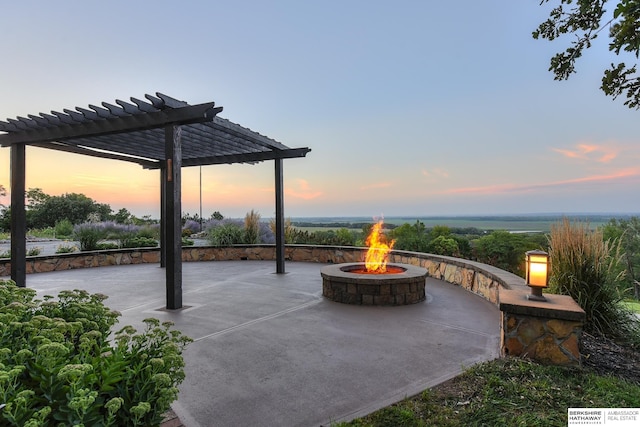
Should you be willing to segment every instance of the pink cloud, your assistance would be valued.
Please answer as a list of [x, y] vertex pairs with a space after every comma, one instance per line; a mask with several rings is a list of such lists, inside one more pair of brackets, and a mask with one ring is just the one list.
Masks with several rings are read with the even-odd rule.
[[437, 194], [478, 194], [476, 195], [486, 194], [523, 193], [550, 188], [587, 183], [607, 182], [630, 177], [640, 176], [640, 168], [630, 168], [606, 175], [595, 175], [572, 179], [546, 183], [526, 185], [527, 184], [506, 184], [489, 186], [456, 188], [440, 192]]
[[286, 195], [289, 196], [306, 200], [309, 200], [317, 198], [325, 194], [321, 191], [313, 191], [307, 181], [303, 179], [297, 179], [297, 188], [292, 189], [290, 188], [285, 190]]
[[559, 153], [568, 158], [587, 160], [594, 160], [603, 163], [607, 163], [618, 157], [619, 149], [611, 146], [582, 143], [581, 144], [577, 144], [574, 150], [567, 149], [553, 148], [553, 151]]

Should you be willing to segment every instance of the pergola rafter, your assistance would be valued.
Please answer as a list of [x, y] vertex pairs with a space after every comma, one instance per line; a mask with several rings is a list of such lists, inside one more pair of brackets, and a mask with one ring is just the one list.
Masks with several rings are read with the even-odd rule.
[[162, 258], [167, 270], [167, 308], [173, 309], [182, 307], [181, 286], [181, 235], [180, 231], [181, 207], [181, 167], [237, 163], [254, 163], [270, 160], [275, 160], [276, 236], [276, 271], [284, 274], [284, 233], [282, 159], [304, 157], [310, 148], [290, 148], [274, 140], [217, 116], [223, 110], [212, 102], [192, 105], [157, 92], [155, 96], [145, 95], [146, 101], [131, 97], [129, 102], [116, 100], [114, 104], [102, 102], [101, 106], [91, 105], [86, 108], [65, 109], [61, 112], [55, 111], [0, 121], [0, 147], [11, 147], [11, 201], [12, 207], [11, 276], [21, 286], [26, 286], [26, 227], [24, 197], [25, 193], [25, 149], [27, 145], [77, 154], [136, 163], [147, 169], [159, 169], [161, 177], [161, 223], [162, 233], [161, 244]]

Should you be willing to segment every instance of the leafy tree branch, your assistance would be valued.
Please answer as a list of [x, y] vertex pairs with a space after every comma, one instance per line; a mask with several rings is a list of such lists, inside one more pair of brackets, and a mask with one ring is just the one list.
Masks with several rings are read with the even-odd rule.
[[[604, 70], [600, 89], [607, 95], [615, 99], [624, 94], [626, 98], [624, 104], [630, 108], [640, 109], [640, 77], [637, 73], [637, 63], [640, 53], [640, 0], [620, 0], [616, 5], [611, 18], [604, 22], [606, 11], [605, 6], [608, 0], [560, 0], [559, 5], [551, 10], [548, 19], [539, 25], [532, 35], [534, 39], [545, 39], [552, 41], [566, 35], [572, 34], [576, 37], [565, 50], [554, 55], [550, 60], [549, 71], [553, 71], [555, 80], [566, 80], [576, 71], [575, 63], [585, 50], [592, 47], [592, 43], [605, 28], [609, 29], [609, 51], [618, 56], [622, 53], [634, 55], [636, 64], [628, 65], [623, 62], [611, 63], [610, 68]], [[540, 4], [550, 3], [550, 0], [542, 0]]]

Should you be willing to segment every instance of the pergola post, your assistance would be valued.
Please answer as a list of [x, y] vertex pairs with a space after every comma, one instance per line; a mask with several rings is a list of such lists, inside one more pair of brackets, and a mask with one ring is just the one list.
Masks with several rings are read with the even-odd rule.
[[160, 237], [160, 267], [163, 268], [166, 266], [166, 240], [165, 225], [166, 203], [166, 199], [165, 195], [166, 191], [166, 174], [167, 172], [166, 165], [163, 165], [160, 169]]
[[166, 309], [177, 309], [182, 308], [182, 258], [181, 235], [181, 130], [179, 125], [170, 125], [165, 127], [165, 151], [166, 159], [164, 179], [164, 223], [166, 271]]
[[275, 224], [276, 254], [276, 273], [281, 274], [285, 273], [285, 248], [284, 225], [284, 202], [283, 179], [283, 161], [280, 157], [275, 160]]
[[25, 178], [26, 174], [25, 149], [25, 144], [12, 144], [10, 156], [11, 196], [11, 278], [19, 287], [26, 287], [26, 223], [25, 200]]

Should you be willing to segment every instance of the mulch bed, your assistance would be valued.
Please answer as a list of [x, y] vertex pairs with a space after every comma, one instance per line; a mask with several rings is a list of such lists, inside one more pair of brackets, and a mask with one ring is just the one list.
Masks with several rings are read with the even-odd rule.
[[602, 375], [612, 375], [640, 385], [640, 352], [629, 347], [622, 346], [605, 337], [599, 336], [594, 336], [583, 332], [582, 338], [581, 351], [583, 364], [585, 368], [590, 369]]

